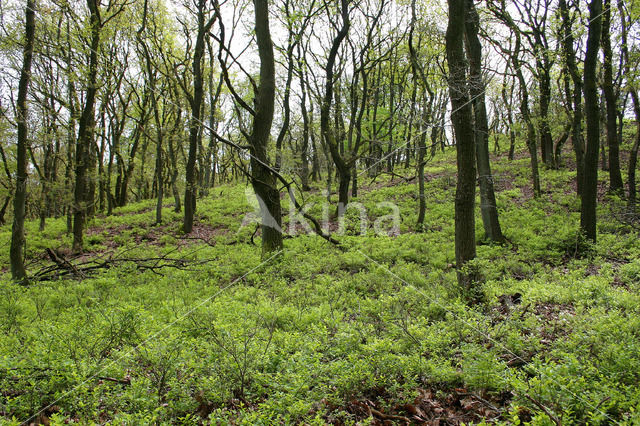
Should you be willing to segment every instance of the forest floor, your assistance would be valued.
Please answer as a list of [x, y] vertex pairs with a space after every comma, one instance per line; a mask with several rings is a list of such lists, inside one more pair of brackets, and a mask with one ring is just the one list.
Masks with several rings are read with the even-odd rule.
[[[467, 423], [600, 424], [640, 422], [640, 225], [627, 220], [624, 201], [606, 194], [608, 174], [600, 172], [598, 244], [590, 245], [578, 239], [579, 207], [573, 170], [541, 170], [542, 196], [532, 198], [529, 161], [524, 155], [511, 162], [502, 156], [493, 163], [501, 224], [509, 243], [495, 246], [482, 241], [482, 223], [477, 212], [478, 259], [470, 266], [480, 273], [481, 281], [473, 296], [457, 287], [454, 267], [454, 232], [455, 154], [450, 150], [428, 163], [426, 170], [427, 215], [422, 233], [415, 229], [418, 201], [417, 182], [383, 174], [374, 181], [362, 174], [357, 201], [366, 208], [368, 223], [362, 236], [357, 209], [349, 209], [340, 249], [313, 235], [296, 235], [286, 239], [283, 253], [262, 261], [255, 223], [241, 224], [253, 207], [246, 197], [246, 184], [216, 186], [198, 205], [196, 227], [189, 237], [180, 233], [181, 217], [167, 201], [162, 225], [154, 226], [154, 201], [133, 203], [108, 217], [101, 215], [92, 220], [85, 238], [87, 253], [72, 257], [64, 218], [48, 220], [44, 232], [37, 232], [37, 221], [27, 223], [27, 269], [36, 277], [30, 286], [13, 285], [7, 272], [10, 225], [0, 228], [0, 240], [5, 246], [0, 255], [0, 423], [227, 424], [452, 424]], [[384, 201], [399, 207], [400, 227], [388, 236], [373, 231], [392, 210]], [[320, 183], [305, 198], [310, 213], [321, 218], [324, 209]], [[411, 177], [412, 169], [395, 173]], [[52, 263], [49, 248], [61, 264]]]

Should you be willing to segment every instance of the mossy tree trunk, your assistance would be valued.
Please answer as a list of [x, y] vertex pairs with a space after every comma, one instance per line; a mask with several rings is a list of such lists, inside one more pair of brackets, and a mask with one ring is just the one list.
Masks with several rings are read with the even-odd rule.
[[583, 190], [581, 196], [581, 216], [580, 227], [585, 236], [591, 241], [596, 242], [596, 216], [598, 169], [598, 155], [600, 143], [600, 124], [597, 76], [596, 72], [602, 27], [602, 0], [592, 0], [589, 6], [590, 14], [589, 29], [586, 54], [584, 64], [584, 87], [587, 139], [585, 159]]
[[24, 224], [26, 213], [27, 183], [27, 153], [28, 149], [27, 124], [27, 95], [30, 82], [35, 32], [35, 0], [27, 0], [25, 12], [25, 35], [23, 51], [23, 63], [20, 76], [16, 109], [17, 117], [16, 116], [18, 134], [17, 147], [17, 168], [14, 201], [14, 215], [10, 248], [10, 263], [12, 276], [14, 280], [22, 282], [26, 280], [27, 275], [25, 270], [23, 253], [25, 241], [24, 230]]
[[83, 251], [83, 233], [90, 200], [90, 187], [89, 180], [91, 173], [90, 167], [92, 163], [90, 150], [93, 143], [94, 129], [95, 125], [94, 110], [95, 99], [98, 88], [97, 83], [98, 53], [100, 38], [101, 21], [98, 0], [87, 0], [87, 4], [90, 11], [89, 23], [91, 32], [89, 58], [88, 78], [85, 102], [79, 122], [79, 128], [76, 149], [76, 181], [74, 191], [74, 199], [75, 203], [74, 210], [73, 233], [73, 251], [77, 253]]

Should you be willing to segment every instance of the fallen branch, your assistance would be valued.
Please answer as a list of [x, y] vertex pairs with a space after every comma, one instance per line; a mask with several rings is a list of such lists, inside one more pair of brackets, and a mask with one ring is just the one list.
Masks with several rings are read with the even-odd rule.
[[404, 180], [406, 184], [407, 183], [411, 182], [417, 178], [417, 175], [412, 176], [410, 177], [406, 177], [391, 171], [381, 171], [381, 172], [375, 175], [370, 183], [373, 184], [379, 176], [387, 174], [388, 175], [392, 176], [392, 178], [397, 177]]
[[376, 417], [382, 420], [389, 421], [398, 421], [403, 422], [406, 424], [412, 424], [413, 422], [408, 418], [407, 417], [383, 413], [373, 408], [369, 407], [368, 407], [371, 414]]
[[72, 264], [65, 259], [60, 257], [57, 253], [50, 248], [46, 248], [46, 252], [49, 257], [59, 268], [68, 270], [79, 278], [84, 278], [84, 274], [83, 274]]
[[101, 376], [96, 378], [99, 380], [106, 381], [108, 381], [124, 385], [129, 385], [132, 383], [131, 382], [130, 378], [126, 377], [125, 379], [120, 379], [109, 377], [103, 377]]
[[35, 281], [48, 281], [70, 276], [70, 275], [80, 280], [97, 271], [119, 266], [128, 263], [133, 263], [138, 271], [150, 271], [157, 275], [162, 276], [161, 270], [167, 268], [187, 270], [195, 266], [200, 266], [214, 261], [216, 259], [190, 260], [186, 257], [171, 257], [170, 254], [176, 250], [171, 251], [164, 255], [146, 258], [134, 257], [124, 257], [123, 254], [130, 250], [125, 250], [117, 254], [108, 257], [96, 258], [76, 263], [70, 261], [63, 258], [50, 249], [47, 249], [47, 254], [55, 264], [44, 267], [34, 274], [32, 278]]
[[561, 426], [562, 424], [560, 420], [550, 412], [550, 410], [541, 403], [538, 401], [534, 399], [530, 396], [530, 395], [526, 394], [524, 396], [541, 410], [553, 421], [556, 426]]

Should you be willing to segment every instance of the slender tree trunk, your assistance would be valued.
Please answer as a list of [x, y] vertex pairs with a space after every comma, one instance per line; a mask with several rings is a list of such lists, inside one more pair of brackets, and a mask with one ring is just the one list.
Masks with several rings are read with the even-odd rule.
[[411, 99], [408, 122], [406, 125], [404, 133], [404, 140], [407, 145], [405, 150], [404, 167], [408, 169], [410, 167], [410, 163], [412, 147], [411, 141], [413, 137], [413, 122], [416, 112], [416, 105], [417, 87], [418, 85], [417, 80], [418, 76], [414, 75], [414, 80], [412, 90]]
[[[118, 201], [118, 206], [122, 207], [126, 205], [128, 200], [129, 182], [135, 171], [135, 160], [140, 141], [143, 132], [143, 128], [146, 124], [147, 117], [146, 119], [148, 97], [148, 93], [145, 93], [142, 105], [141, 106], [141, 117], [137, 122], [133, 134], [133, 139], [129, 155], [129, 159], [125, 168], [124, 161], [119, 161], [122, 171], [122, 176], [120, 185], [116, 185], [120, 188], [116, 198]], [[146, 154], [146, 146], [143, 147], [142, 156], [143, 160]], [[142, 162], [142, 171], [144, 168], [144, 160]], [[143, 145], [147, 145], [145, 141]], [[143, 178], [141, 175], [141, 181]]]
[[75, 199], [73, 231], [73, 252], [79, 252], [83, 251], [83, 234], [88, 208], [90, 186], [88, 181], [90, 172], [89, 168], [91, 164], [90, 151], [93, 144], [94, 129], [94, 106], [97, 87], [98, 52], [100, 40], [100, 29], [101, 25], [97, 0], [87, 0], [90, 16], [89, 20], [91, 31], [91, 39], [90, 46], [88, 80], [84, 107], [80, 119], [78, 137], [76, 147], [76, 181], [74, 193]]
[[276, 177], [268, 166], [267, 148], [274, 112], [275, 86], [275, 64], [269, 24], [268, 0], [255, 0], [255, 30], [260, 62], [260, 79], [256, 101], [256, 106], [251, 137], [252, 155], [251, 159], [252, 185], [259, 200], [262, 219], [262, 255], [264, 259], [274, 252], [280, 251], [283, 247], [280, 194], [276, 186]]
[[98, 173], [97, 177], [98, 183], [98, 202], [97, 204], [100, 212], [103, 212], [105, 207], [105, 184], [104, 155], [106, 151], [107, 135], [105, 109], [108, 96], [105, 96], [105, 99], [103, 100], [100, 114], [101, 120], [100, 146], [97, 152], [98, 166]]
[[573, 114], [572, 135], [571, 139], [575, 154], [576, 159], [577, 181], [577, 192], [579, 196], [582, 192], [584, 176], [584, 143], [582, 135], [582, 83], [575, 59], [574, 42], [572, 24], [572, 19], [569, 15], [569, 10], [567, 6], [566, 0], [559, 0], [558, 4], [561, 13], [563, 33], [561, 40], [563, 48], [566, 67], [569, 74], [573, 82]]
[[148, 8], [148, 1], [144, 0], [144, 6], [143, 17], [141, 26], [137, 33], [137, 40], [142, 48], [145, 60], [145, 66], [154, 116], [156, 136], [155, 182], [157, 199], [156, 206], [156, 218], [155, 223], [158, 225], [162, 223], [162, 206], [164, 193], [163, 172], [163, 134], [164, 130], [160, 116], [160, 107], [158, 103], [156, 92], [156, 75], [153, 69], [151, 54], [145, 40], [146, 21]]
[[[635, 142], [630, 153], [628, 168], [628, 207], [631, 212], [636, 212], [636, 196], [637, 192], [636, 185], [636, 171], [638, 152], [640, 148], [640, 101], [636, 87], [632, 82], [629, 87], [628, 92], [631, 97], [637, 126]], [[622, 26], [621, 27], [621, 34], [622, 42], [621, 46], [624, 63], [624, 71], [627, 76], [631, 76], [631, 69], [628, 44], [628, 28], [630, 23], [627, 19], [623, 0], [618, 0], [618, 7], [620, 14]]]
[[540, 130], [542, 158], [545, 165], [549, 168], [555, 168], [554, 159], [553, 140], [550, 128], [548, 114], [551, 97], [551, 90], [550, 73], [546, 51], [539, 52], [546, 57], [539, 61], [538, 69], [540, 74]]
[[302, 56], [300, 44], [298, 44], [298, 62], [301, 98], [300, 103], [302, 119], [303, 119], [302, 143], [301, 150], [301, 170], [300, 174], [302, 187], [302, 191], [309, 191], [309, 151], [310, 129], [309, 116], [306, 103], [307, 103], [307, 88], [305, 82], [304, 62]]
[[604, 70], [603, 89], [605, 97], [606, 107], [606, 119], [607, 141], [609, 152], [609, 161], [610, 191], [616, 193], [624, 193], [623, 184], [620, 167], [619, 150], [619, 145], [616, 122], [617, 116], [617, 101], [613, 85], [613, 55], [611, 47], [611, 0], [604, 0], [603, 8], [604, 8], [602, 31], [602, 45], [604, 56], [604, 61], [603, 66]]
[[[290, 102], [291, 84], [293, 79], [294, 65], [294, 58], [293, 54], [295, 33], [294, 35], [292, 25], [289, 21], [288, 24], [288, 34], [286, 54], [287, 62], [287, 74], [284, 91], [283, 102], [283, 123], [276, 140], [276, 155], [274, 168], [279, 171], [282, 166], [282, 144], [289, 130], [290, 120]], [[289, 1], [285, 0], [284, 6], [286, 15], [287, 22], [291, 19], [289, 11]]]
[[174, 145], [174, 139], [176, 136], [180, 138], [182, 134], [181, 128], [182, 124], [182, 111], [179, 106], [176, 112], [176, 121], [171, 135], [168, 141], [169, 158], [171, 165], [171, 175], [170, 186], [171, 186], [174, 198], [174, 212], [179, 213], [181, 210], [181, 202], [180, 195], [177, 184], [178, 173], [177, 156]]
[[[340, 45], [348, 32], [350, 25], [348, 6], [347, 0], [341, 0], [341, 9], [342, 25], [333, 40], [325, 68], [326, 77], [324, 98], [323, 99], [321, 109], [321, 130], [328, 149], [330, 152], [339, 175], [339, 187], [338, 192], [339, 196], [337, 214], [340, 217], [346, 208], [348, 201], [348, 190], [351, 176], [350, 175], [351, 167], [344, 162], [338, 145], [343, 146], [342, 130], [332, 131], [330, 127], [330, 110], [334, 92], [334, 66]], [[340, 105], [336, 105], [337, 110]], [[339, 131], [340, 135], [336, 135]]]
[[636, 212], [636, 198], [637, 194], [636, 183], [636, 172], [638, 153], [640, 149], [640, 108], [635, 108], [635, 115], [637, 124], [636, 133], [636, 139], [630, 153], [630, 157], [628, 167], [628, 183], [629, 187], [628, 204], [632, 212]]
[[[67, 141], [67, 163], [65, 169], [65, 186], [69, 193], [74, 193], [73, 173], [74, 145], [76, 140], [75, 129], [76, 123], [75, 118], [76, 115], [71, 94], [72, 92], [72, 83], [69, 83], [70, 103], [69, 119]], [[67, 234], [71, 233], [73, 229], [73, 203], [69, 203], [67, 206], [66, 222]]]
[[[208, 82], [209, 84], [209, 102], [210, 106], [209, 115], [209, 128], [213, 130], [217, 129], [216, 109], [216, 105], [221, 92], [223, 81], [222, 74], [215, 89], [213, 85], [214, 55], [213, 50], [209, 44], [210, 57]], [[215, 137], [214, 132], [210, 130], [209, 133], [209, 146], [208, 146], [206, 162], [205, 186], [207, 190], [205, 193], [208, 193], [208, 189], [215, 186], [217, 162], [218, 162], [218, 150], [217, 141]]]
[[5, 217], [7, 209], [11, 200], [11, 195], [7, 195], [5, 198], [1, 208], [0, 209], [0, 225], [5, 225], [6, 221]]
[[518, 69], [517, 73], [519, 81], [521, 94], [521, 113], [527, 126], [527, 146], [530, 154], [532, 174], [532, 181], [534, 193], [534, 197], [538, 197], [541, 191], [539, 175], [539, 171], [537, 155], [536, 137], [535, 128], [530, 113], [528, 102], [528, 90], [519, 63], [519, 59], [514, 59], [518, 64], [516, 68]]
[[471, 288], [475, 280], [474, 275], [465, 269], [467, 263], [476, 257], [475, 226], [475, 217], [474, 213], [476, 169], [475, 164], [475, 141], [472, 123], [473, 118], [467, 84], [466, 67], [466, 61], [464, 53], [464, 33], [466, 10], [466, 0], [448, 0], [448, 25], [446, 35], [446, 49], [449, 72], [449, 87], [452, 111], [451, 118], [453, 124], [456, 141], [457, 163], [457, 170], [458, 174], [455, 203], [455, 245], [456, 265], [459, 284], [467, 289]]
[[204, 92], [203, 83], [202, 66], [201, 62], [204, 55], [205, 42], [205, 38], [214, 21], [214, 17], [205, 23], [205, 10], [206, 0], [198, 0], [198, 10], [197, 14], [198, 26], [198, 31], [195, 46], [192, 66], [194, 91], [191, 100], [191, 118], [189, 126], [189, 150], [186, 168], [186, 184], [184, 202], [184, 215], [183, 230], [187, 235], [192, 231], [195, 212], [196, 210], [196, 160], [198, 155], [199, 137], [200, 136], [201, 108]]
[[315, 133], [313, 129], [313, 124], [311, 111], [309, 112], [310, 130], [310, 137], [312, 152], [312, 161], [311, 178], [313, 182], [317, 182], [321, 180], [320, 163], [319, 157], [318, 150], [315, 137]]
[[111, 121], [112, 133], [110, 136], [109, 157], [107, 168], [106, 186], [107, 200], [107, 214], [108, 216], [112, 215], [114, 206], [114, 198], [112, 192], [112, 174], [115, 155], [115, 151], [120, 149], [119, 148], [118, 144], [112, 142], [115, 140], [114, 133], [118, 132], [112, 128], [114, 127], [119, 128], [115, 125], [112, 119]]
[[592, 0], [589, 6], [590, 13], [589, 30], [584, 68], [584, 88], [587, 134], [587, 143], [585, 155], [584, 182], [582, 195], [580, 227], [585, 236], [591, 241], [596, 242], [596, 209], [597, 199], [598, 155], [600, 135], [599, 124], [600, 124], [597, 79], [596, 71], [602, 26], [602, 0]]
[[519, 30], [513, 21], [509, 18], [510, 25], [515, 35], [516, 39], [514, 51], [512, 57], [513, 64], [519, 82], [521, 97], [520, 109], [527, 128], [527, 145], [530, 155], [532, 174], [532, 180], [534, 197], [538, 197], [541, 191], [539, 175], [539, 171], [537, 153], [536, 132], [530, 112], [529, 105], [529, 101], [527, 84], [522, 71], [519, 55], [521, 42], [521, 38]]
[[484, 92], [485, 88], [482, 75], [482, 47], [478, 37], [479, 23], [479, 18], [472, 0], [467, 0], [467, 18], [465, 24], [466, 44], [470, 67], [470, 92], [475, 118], [475, 129], [476, 157], [479, 176], [481, 206], [481, 212], [485, 233], [488, 239], [493, 242], [502, 243], [504, 239], [500, 226], [493, 184], [493, 176], [491, 170], [489, 154], [489, 129]]
[[419, 230], [423, 230], [426, 211], [425, 182], [424, 176], [425, 172], [425, 156], [427, 148], [426, 145], [427, 130], [426, 123], [428, 119], [427, 109], [424, 107], [422, 117], [422, 122], [420, 134], [417, 145], [417, 171], [419, 195], [419, 208], [416, 226]]
[[513, 91], [514, 85], [512, 85], [511, 88], [510, 98], [507, 98], [507, 93], [506, 86], [503, 86], [502, 93], [502, 97], [507, 111], [505, 115], [507, 123], [509, 138], [510, 142], [508, 155], [508, 159], [512, 161], [514, 160], [516, 137], [516, 133], [514, 129], [513, 114], [511, 104], [513, 97]]
[[412, 12], [408, 43], [411, 64], [414, 80], [414, 86], [412, 92], [412, 101], [410, 123], [415, 113], [415, 103], [417, 92], [417, 87], [420, 82], [424, 88], [423, 99], [425, 94], [428, 93], [429, 100], [427, 104], [422, 107], [422, 113], [420, 119], [421, 123], [419, 127], [419, 138], [416, 144], [417, 150], [417, 159], [416, 170], [418, 178], [419, 200], [419, 208], [416, 228], [421, 231], [424, 227], [424, 222], [426, 211], [425, 184], [424, 180], [426, 145], [427, 130], [429, 117], [433, 112], [434, 92], [429, 88], [429, 83], [419, 62], [418, 55], [413, 43], [414, 32], [416, 25], [416, 1], [412, 0], [411, 7]]
[[26, 212], [27, 182], [27, 160], [28, 140], [27, 115], [28, 111], [27, 102], [27, 97], [30, 81], [35, 33], [35, 0], [27, 0], [25, 15], [25, 35], [23, 51], [23, 63], [20, 75], [17, 103], [16, 118], [18, 131], [17, 150], [17, 169], [14, 202], [14, 216], [12, 228], [12, 235], [10, 249], [10, 262], [12, 278], [20, 282], [26, 282], [27, 276], [24, 264], [24, 246], [25, 242], [24, 227]]

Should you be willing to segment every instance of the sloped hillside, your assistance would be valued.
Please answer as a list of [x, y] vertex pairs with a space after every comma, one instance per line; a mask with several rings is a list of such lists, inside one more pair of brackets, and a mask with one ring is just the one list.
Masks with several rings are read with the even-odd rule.
[[[447, 152], [426, 165], [427, 216], [424, 230], [416, 230], [417, 181], [396, 176], [361, 177], [358, 201], [367, 213], [366, 233], [362, 236], [359, 210], [349, 209], [342, 233], [336, 223], [327, 224], [342, 244], [339, 248], [314, 235], [300, 235], [305, 228], [301, 223], [286, 228], [299, 234], [285, 240], [285, 252], [262, 261], [255, 224], [244, 214], [254, 211], [244, 184], [218, 187], [199, 203], [195, 231], [186, 238], [180, 231], [180, 214], [165, 206], [165, 225], [154, 226], [152, 201], [135, 204], [90, 222], [86, 253], [77, 258], [70, 254], [71, 237], [65, 234], [64, 218], [48, 221], [44, 233], [37, 232], [37, 223], [27, 223], [27, 269], [39, 279], [26, 288], [9, 282], [7, 250], [0, 250], [3, 273], [0, 304], [0, 422], [151, 424], [327, 424], [448, 424], [490, 422], [549, 424], [640, 422], [640, 243], [638, 226], [626, 221], [624, 202], [600, 192], [598, 244], [590, 247], [578, 239], [579, 202], [575, 196], [575, 170], [541, 170], [543, 196], [532, 199], [527, 158], [494, 161], [498, 208], [508, 244], [499, 246], [480, 243], [474, 265], [483, 279], [478, 294], [466, 295], [457, 286], [454, 268], [453, 221], [455, 174], [454, 152]], [[311, 214], [321, 218], [326, 209], [320, 183], [305, 200]], [[391, 208], [387, 201], [399, 206], [400, 227], [385, 237], [373, 229], [392, 229]], [[5, 225], [0, 239], [8, 246], [11, 230]], [[477, 236], [483, 238], [478, 211]]]

